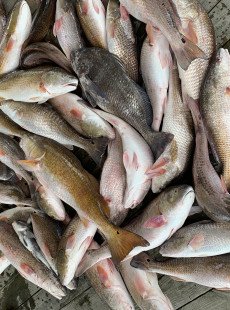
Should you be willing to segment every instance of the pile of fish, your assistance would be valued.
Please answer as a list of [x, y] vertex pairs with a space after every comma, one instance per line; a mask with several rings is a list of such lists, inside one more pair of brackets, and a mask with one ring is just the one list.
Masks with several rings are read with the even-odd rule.
[[[230, 290], [230, 141], [230, 54], [225, 48], [217, 51], [213, 26], [206, 12], [196, 0], [119, 0], [56, 0], [25, 1], [19, 0], [8, 14], [0, 0], [0, 204], [0, 273], [12, 264], [23, 277], [60, 299], [67, 295], [67, 290], [77, 289], [77, 277], [85, 273], [98, 295], [114, 310], [135, 309], [133, 301], [142, 309], [174, 309], [159, 287], [156, 273], [164, 274], [183, 281], [192, 282], [222, 290]], [[203, 222], [193, 216], [197, 208], [193, 205], [201, 207]], [[145, 252], [158, 248], [152, 258]]]

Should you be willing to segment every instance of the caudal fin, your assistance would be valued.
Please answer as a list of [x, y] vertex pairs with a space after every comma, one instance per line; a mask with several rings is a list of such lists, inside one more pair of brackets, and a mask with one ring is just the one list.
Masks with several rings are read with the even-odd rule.
[[166, 148], [172, 141], [174, 137], [174, 135], [170, 133], [163, 132], [155, 133], [157, 132], [153, 133], [150, 132], [148, 136], [148, 141], [146, 140], [152, 150], [155, 160], [160, 157], [160, 156], [164, 151]]
[[93, 139], [91, 140], [91, 144], [88, 145], [86, 150], [90, 156], [95, 162], [96, 163], [100, 166], [101, 162], [102, 162], [103, 154], [104, 154], [109, 141], [108, 138], [104, 137], [100, 137], [102, 138]]
[[192, 61], [198, 58], [206, 59], [207, 57], [203, 51], [196, 45], [191, 41], [181, 34], [181, 40], [179, 44], [180, 45], [175, 45], [172, 47], [176, 57], [178, 63], [183, 70], [187, 70], [189, 66]]
[[140, 236], [136, 234], [121, 228], [115, 227], [116, 228], [112, 230], [112, 235], [110, 230], [110, 236], [106, 236], [113, 260], [116, 265], [118, 264], [127, 257], [130, 252], [136, 247], [141, 246], [141, 247], [145, 247], [149, 245], [149, 244], [150, 243]]

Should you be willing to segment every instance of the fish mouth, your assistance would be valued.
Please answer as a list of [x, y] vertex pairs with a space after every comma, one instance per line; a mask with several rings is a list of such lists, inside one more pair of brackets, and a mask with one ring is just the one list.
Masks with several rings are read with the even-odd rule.
[[183, 204], [186, 203], [190, 203], [195, 200], [195, 193], [192, 187], [190, 186], [188, 186], [188, 187], [184, 194], [183, 200]]

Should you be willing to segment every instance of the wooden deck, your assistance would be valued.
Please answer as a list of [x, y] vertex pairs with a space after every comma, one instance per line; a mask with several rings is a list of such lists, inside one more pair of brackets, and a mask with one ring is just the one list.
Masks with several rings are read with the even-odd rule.
[[[63, 300], [59, 301], [47, 293], [22, 278], [13, 267], [9, 267], [0, 277], [0, 310], [13, 310], [17, 309], [22, 310], [57, 310], [61, 309], [66, 310], [80, 309], [85, 310], [104, 310], [109, 309], [107, 305], [102, 302], [84, 276], [80, 278], [78, 288], [74, 291], [69, 293]], [[163, 291], [170, 299], [175, 309], [191, 310], [195, 309], [210, 310], [230, 310], [230, 293], [218, 291], [191, 283], [176, 282], [170, 278], [165, 276], [159, 276], [159, 283]], [[230, 0], [202, 0], [200, 1], [208, 12], [215, 26], [218, 47], [223, 46], [230, 49]]]

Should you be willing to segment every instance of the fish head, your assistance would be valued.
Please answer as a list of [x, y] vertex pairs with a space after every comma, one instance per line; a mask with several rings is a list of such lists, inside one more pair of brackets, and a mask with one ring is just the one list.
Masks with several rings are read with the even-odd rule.
[[130, 263], [130, 264], [132, 267], [137, 268], [143, 270], [147, 270], [149, 267], [151, 260], [149, 256], [144, 252], [141, 252], [141, 253], [133, 257]]
[[31, 134], [27, 134], [23, 135], [20, 142], [20, 146], [23, 150], [27, 158], [36, 160], [35, 159], [41, 158], [44, 154], [45, 152], [45, 148], [42, 142], [42, 138], [38, 136]]
[[158, 203], [157, 206], [160, 214], [161, 214], [166, 218], [168, 222], [171, 220], [180, 222], [178, 218], [184, 221], [187, 217], [191, 208], [195, 198], [195, 194], [193, 189], [191, 186], [185, 185], [179, 185], [181, 186], [176, 186], [170, 187], [165, 190], [159, 195], [157, 199]]
[[51, 70], [47, 70], [44, 74], [43, 79], [42, 77], [41, 91], [42, 91], [46, 92], [51, 95], [56, 95], [67, 93], [76, 90], [76, 89], [78, 85], [78, 80], [75, 76], [68, 73], [64, 70], [60, 68], [58, 68]]
[[[225, 83], [227, 78], [229, 84], [230, 78], [230, 55], [228, 50], [226, 49], [220, 48], [216, 55], [214, 67], [214, 72], [215, 80], [219, 82], [218, 83], [223, 80], [223, 83]], [[230, 85], [227, 85], [229, 89], [230, 87]], [[230, 90], [227, 91], [229, 94]]]
[[23, 232], [27, 231], [28, 227], [26, 223], [21, 221], [14, 221], [12, 224], [13, 227], [15, 231], [19, 232]]

